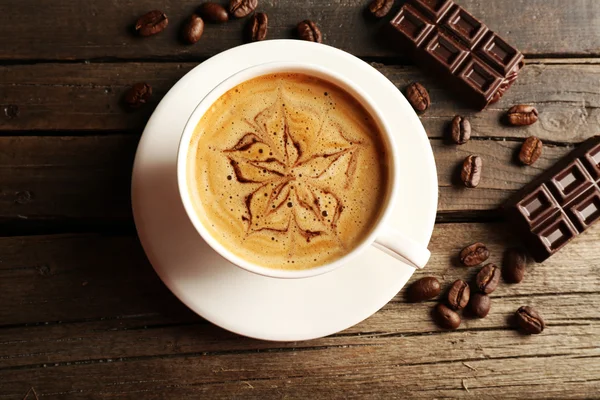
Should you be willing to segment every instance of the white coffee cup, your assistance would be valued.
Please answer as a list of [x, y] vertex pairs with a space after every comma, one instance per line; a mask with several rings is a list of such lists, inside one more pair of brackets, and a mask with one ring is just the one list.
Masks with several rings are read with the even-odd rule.
[[[399, 170], [397, 144], [388, 124], [371, 99], [363, 90], [333, 71], [313, 64], [294, 62], [272, 62], [254, 66], [238, 72], [221, 82], [201, 100], [187, 122], [179, 145], [177, 161], [177, 177], [179, 191], [184, 208], [191, 222], [200, 235], [216, 252], [236, 266], [257, 274], [278, 278], [304, 278], [323, 274], [342, 266], [370, 246], [374, 246], [392, 256], [416, 268], [423, 268], [430, 257], [430, 252], [424, 247], [391, 227], [390, 219], [392, 210], [398, 196], [410, 194], [402, 193], [399, 184], [399, 174], [409, 172]], [[389, 159], [389, 170], [388, 189], [380, 217], [373, 226], [371, 231], [358, 246], [341, 258], [323, 265], [301, 270], [289, 270], [264, 267], [248, 261], [231, 252], [216, 239], [202, 223], [193, 204], [187, 177], [188, 171], [187, 165], [189, 148], [194, 131], [199, 122], [208, 109], [226, 92], [244, 82], [260, 76], [281, 72], [302, 73], [326, 80], [342, 88], [360, 102], [373, 118], [384, 138]]]

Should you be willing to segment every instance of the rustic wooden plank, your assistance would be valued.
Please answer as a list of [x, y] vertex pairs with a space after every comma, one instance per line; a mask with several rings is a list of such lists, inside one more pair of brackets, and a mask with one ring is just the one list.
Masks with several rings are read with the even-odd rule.
[[[158, 102], [175, 83], [182, 76], [196, 65], [195, 63], [179, 64], [143, 63], [125, 64], [42, 64], [0, 67], [0, 102], [4, 107], [10, 105], [18, 107], [18, 117], [1, 109], [0, 118], [2, 119], [1, 130], [48, 130], [69, 129], [92, 130], [110, 130], [129, 129], [141, 131]], [[149, 82], [153, 88], [153, 96], [145, 108], [132, 111], [123, 106], [123, 94], [133, 84], [142, 81]]]
[[[41, 64], [1, 66], [0, 74], [0, 131], [43, 130], [128, 130], [141, 131], [156, 104], [178, 79], [194, 67], [195, 63], [148, 63]], [[580, 142], [600, 131], [600, 64], [596, 58], [592, 64], [535, 64], [527, 66], [516, 83], [500, 102], [481, 112], [475, 112], [462, 105], [434, 79], [418, 71], [416, 67], [373, 64], [378, 69], [401, 89], [413, 81], [421, 81], [430, 91], [433, 106], [420, 117], [431, 138], [442, 138], [445, 133], [445, 127], [456, 113], [468, 115], [472, 122], [474, 137], [524, 137], [535, 134], [544, 140], [565, 143]], [[540, 121], [533, 126], [522, 128], [504, 127], [500, 122], [502, 116], [511, 105], [520, 103], [535, 104], [540, 112]], [[149, 105], [132, 113], [121, 106], [122, 95], [129, 86], [137, 81], [146, 81], [154, 87], [154, 95]], [[4, 108], [9, 105], [17, 106], [19, 110], [17, 118]]]
[[[291, 397], [332, 398], [347, 390], [348, 396], [423, 397], [472, 395], [491, 398], [501, 388], [503, 398], [519, 397], [544, 398], [587, 398], [600, 390], [600, 348], [596, 345], [600, 327], [599, 256], [596, 250], [600, 231], [594, 228], [545, 263], [529, 266], [525, 280], [519, 285], [502, 284], [493, 294], [492, 313], [484, 320], [465, 320], [458, 333], [444, 333], [432, 324], [429, 313], [435, 301], [408, 305], [402, 292], [382, 310], [360, 324], [334, 336], [309, 342], [273, 343], [241, 338], [208, 324], [181, 305], [157, 279], [134, 237], [110, 237], [99, 235], [62, 235], [1, 238], [0, 300], [0, 398], [22, 397], [32, 385], [37, 393], [58, 398], [93, 398], [142, 396], [151, 398], [212, 396]], [[434, 255], [426, 269], [415, 274], [413, 280], [425, 275], [437, 276], [446, 287], [457, 278], [470, 279], [478, 270], [454, 266], [454, 258], [461, 247], [477, 239], [488, 243], [492, 254], [490, 261], [499, 262], [503, 249], [514, 243], [509, 230], [500, 224], [437, 224], [430, 247]], [[534, 337], [522, 336], [513, 329], [508, 319], [515, 309], [526, 303], [539, 309], [549, 325], [544, 334]], [[464, 378], [469, 392], [461, 387]]]
[[[269, 398], [318, 398], [374, 396], [378, 398], [393, 396], [421, 398], [467, 395], [496, 398], [495, 393], [502, 391], [500, 398], [583, 398], [595, 395], [600, 386], [598, 378], [600, 372], [599, 349], [592, 344], [598, 327], [572, 330], [561, 326], [563, 333], [530, 338], [513, 332], [481, 332], [467, 336], [455, 332], [438, 337], [398, 338], [379, 343], [377, 338], [369, 344], [300, 350], [221, 354], [185, 354], [173, 357], [146, 357], [138, 359], [111, 359], [100, 362], [79, 362], [54, 365], [50, 363], [41, 368], [1, 369], [0, 374], [3, 397], [23, 395], [32, 385], [38, 394], [60, 398], [88, 398], [125, 397], [137, 394], [151, 398], [172, 397], [176, 389], [177, 397], [202, 395], [219, 398], [260, 395]], [[516, 355], [506, 357], [505, 351]]]
[[[5, 223], [4, 230], [18, 222], [55, 222], [95, 225], [131, 224], [130, 187], [132, 161], [138, 140], [138, 135], [113, 134], [102, 136], [16, 136], [0, 137], [0, 223]], [[533, 167], [521, 167], [514, 159], [521, 143], [512, 141], [484, 140], [473, 140], [462, 146], [449, 145], [444, 140], [431, 140], [437, 165], [440, 193], [438, 207], [440, 213], [494, 210], [514, 191], [520, 188], [569, 151], [570, 147], [546, 146], [542, 156]], [[459, 169], [465, 157], [470, 154], [479, 154], [484, 159], [484, 174], [480, 186], [475, 189], [466, 189], [459, 180]]]
[[[135, 237], [115, 237], [67, 235], [63, 237], [49, 236], [2, 238], [3, 246], [1, 267], [2, 285], [0, 320], [4, 324], [21, 324], [30, 322], [96, 319], [114, 317], [108, 310], [121, 309], [118, 317], [154, 314], [163, 307], [180, 305], [163, 285], [148, 264], [142, 249]], [[48, 301], [42, 293], [47, 291], [53, 299], [51, 308]], [[10, 310], [9, 305], [12, 300], [16, 309]], [[178, 307], [184, 313], [185, 307]]]
[[[98, 363], [112, 361], [121, 362], [143, 358], [237, 354], [265, 351], [309, 351], [343, 347], [403, 345], [406, 349], [402, 359], [404, 363], [427, 363], [455, 361], [459, 353], [445, 351], [454, 346], [457, 338], [470, 338], [459, 342], [474, 348], [487, 348], [478, 356], [464, 356], [469, 359], [477, 359], [483, 354], [493, 358], [564, 353], [568, 351], [580, 355], [590, 355], [586, 344], [593, 344], [594, 339], [591, 335], [600, 331], [600, 318], [596, 309], [600, 302], [600, 293], [588, 294], [571, 294], [511, 296], [494, 296], [492, 312], [485, 320], [466, 319], [457, 334], [448, 335], [433, 325], [429, 313], [434, 303], [416, 304], [394, 301], [365, 321], [336, 335], [310, 341], [276, 343], [245, 338], [223, 330], [196, 317], [196, 321], [185, 319], [167, 324], [164, 318], [142, 317], [71, 323], [5, 328], [0, 329], [0, 352], [3, 361], [0, 369], [33, 369], [81, 362]], [[547, 325], [542, 339], [528, 340], [514, 332], [514, 327], [507, 321], [522, 304], [532, 304], [543, 312]], [[423, 340], [429, 340], [433, 345], [423, 352]]]
[[112, 135], [104, 136], [70, 137], [36, 136], [0, 137], [0, 220], [41, 220], [48, 221], [57, 220], [85, 220], [89, 222], [131, 222], [130, 192], [131, 172], [137, 140], [135, 135]]
[[[200, 42], [194, 46], [183, 46], [178, 39], [178, 31], [184, 19], [193, 12], [198, 2], [183, 2], [175, 0], [163, 0], [158, 4], [149, 0], [130, 0], [72, 5], [68, 0], [57, 0], [50, 3], [33, 0], [5, 0], [0, 3], [0, 58], [13, 60], [32, 59], [63, 60], [101, 58], [188, 58], [207, 57], [243, 43], [242, 30], [246, 21], [233, 21], [223, 25], [208, 25]], [[596, 0], [573, 0], [566, 6], [562, 0], [507, 0], [500, 2], [482, 2], [475, 0], [457, 0], [461, 4], [493, 29], [528, 55], [600, 55], [600, 8]], [[365, 17], [364, 10], [367, 2], [362, 0], [324, 1], [313, 0], [301, 2], [273, 0], [261, 0], [259, 9], [269, 14], [269, 38], [291, 38], [296, 23], [307, 18], [315, 20], [323, 30], [325, 43], [364, 57], [387, 57], [397, 55], [391, 49], [377, 42], [375, 35], [383, 21], [378, 23]], [[168, 29], [156, 37], [141, 39], [131, 35], [131, 27], [140, 15], [158, 7], [165, 11], [170, 21]]]
[[[0, 280], [4, 289], [0, 292], [0, 324], [9, 326], [45, 322], [94, 320], [104, 318], [147, 318], [153, 320], [157, 317], [174, 316], [166, 319], [163, 323], [171, 323], [183, 317], [185, 322], [197, 322], [164, 288], [145, 259], [142, 249], [134, 237], [114, 237], [91, 235], [59, 235], [0, 238], [2, 261], [0, 265]], [[507, 299], [531, 295], [551, 297], [559, 294], [596, 293], [600, 283], [600, 255], [597, 251], [597, 243], [600, 238], [600, 229], [593, 228], [543, 264], [531, 265], [525, 281], [518, 285], [504, 285], [495, 292], [494, 296]], [[509, 229], [501, 224], [438, 224], [430, 244], [433, 255], [426, 269], [415, 274], [415, 278], [428, 274], [439, 277], [446, 285], [459, 278], [469, 278], [478, 270], [457, 267], [455, 258], [462, 247], [475, 241], [487, 242], [492, 253], [490, 262], [500, 263], [503, 250], [514, 242]], [[399, 320], [397, 328], [401, 332], [415, 332], [432, 329], [426, 316], [418, 323], [406, 319]], [[402, 293], [394, 301], [404, 310]], [[503, 326], [503, 320], [497, 320], [493, 326]], [[372, 330], [384, 329], [382, 325]]]

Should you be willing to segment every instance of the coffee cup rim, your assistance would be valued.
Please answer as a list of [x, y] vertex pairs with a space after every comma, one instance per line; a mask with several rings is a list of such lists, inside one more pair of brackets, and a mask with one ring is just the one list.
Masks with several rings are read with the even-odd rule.
[[[203, 240], [225, 259], [239, 267], [253, 273], [274, 278], [307, 278], [330, 272], [340, 267], [372, 245], [378, 234], [385, 226], [397, 197], [399, 178], [399, 162], [394, 137], [386, 120], [369, 95], [356, 85], [336, 72], [313, 63], [286, 61], [275, 61], [255, 65], [236, 72], [217, 84], [196, 106], [186, 123], [178, 146], [177, 163], [177, 179], [179, 195], [188, 218]], [[198, 216], [190, 195], [187, 177], [188, 170], [187, 165], [191, 139], [199, 122], [209, 108], [226, 92], [244, 82], [265, 75], [284, 72], [291, 73], [302, 73], [326, 80], [340, 87], [361, 103], [377, 124], [385, 142], [389, 161], [388, 191], [384, 205], [378, 219], [367, 236], [349, 252], [340, 258], [316, 267], [298, 270], [279, 269], [266, 267], [250, 262], [238, 256], [226, 248], [206, 229]]]

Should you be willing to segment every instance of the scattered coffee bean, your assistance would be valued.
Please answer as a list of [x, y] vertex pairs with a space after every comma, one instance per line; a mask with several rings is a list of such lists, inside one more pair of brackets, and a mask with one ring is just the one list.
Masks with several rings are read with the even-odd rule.
[[491, 306], [491, 300], [489, 296], [485, 294], [478, 293], [474, 293], [471, 297], [469, 307], [470, 312], [471, 311], [472, 315], [479, 318], [483, 318], [487, 316], [490, 310]]
[[204, 29], [204, 23], [201, 17], [195, 14], [193, 14], [188, 20], [184, 26], [182, 32], [182, 37], [185, 42], [189, 44], [193, 44], [197, 42], [201, 37], [203, 33]]
[[416, 111], [423, 112], [429, 108], [430, 104], [430, 98], [428, 92], [422, 84], [415, 82], [406, 87], [406, 96], [409, 102]]
[[532, 106], [528, 105], [517, 105], [510, 108], [507, 114], [509, 123], [514, 126], [519, 126], [530, 125], [534, 123], [538, 120], [538, 112], [536, 108]]
[[525, 272], [526, 267], [527, 259], [526, 253], [522, 249], [518, 248], [511, 248], [506, 251], [504, 256], [502, 273], [505, 280], [510, 283], [520, 283], [523, 279]]
[[127, 105], [132, 108], [138, 108], [144, 104], [146, 104], [150, 98], [152, 94], [152, 87], [146, 83], [141, 82], [135, 84], [125, 93], [124, 100]]
[[434, 277], [425, 277], [416, 281], [408, 288], [407, 293], [407, 297], [410, 302], [420, 302], [426, 300], [431, 299], [437, 296], [441, 291], [441, 287], [439, 281]]
[[463, 144], [467, 142], [470, 138], [471, 134], [471, 127], [470, 123], [468, 119], [457, 114], [453, 119], [451, 125], [451, 136], [454, 143], [459, 144]]
[[488, 248], [482, 243], [478, 242], [470, 245], [461, 250], [459, 257], [462, 264], [466, 266], [474, 266], [478, 265], [487, 260], [490, 254]]
[[19, 107], [17, 105], [11, 104], [9, 105], [4, 106], [4, 115], [9, 119], [13, 119], [18, 117], [20, 113]]
[[435, 307], [434, 312], [434, 319], [437, 324], [441, 327], [447, 329], [455, 329], [460, 326], [461, 320], [460, 315], [443, 304], [441, 303]]
[[521, 306], [516, 312], [516, 319], [519, 326], [524, 332], [531, 334], [539, 334], [544, 330], [545, 326], [544, 322], [542, 318], [537, 311], [532, 308], [528, 306]]
[[238, 18], [242, 18], [247, 16], [257, 8], [258, 4], [258, 0], [231, 0], [229, 4], [229, 13]]
[[535, 163], [539, 158], [542, 152], [543, 144], [541, 140], [535, 136], [531, 136], [525, 140], [525, 141], [522, 145], [519, 155], [519, 159], [523, 164], [527, 165], [531, 165]]
[[457, 310], [462, 309], [467, 306], [470, 296], [470, 290], [469, 286], [465, 281], [461, 280], [456, 280], [452, 285], [448, 293], [448, 303], [452, 309]]
[[376, 18], [381, 18], [387, 15], [391, 9], [394, 4], [394, 0], [373, 0], [369, 6], [369, 10], [373, 16], [378, 17]]
[[229, 17], [227, 11], [224, 7], [217, 3], [211, 2], [207, 2], [200, 5], [198, 12], [205, 21], [219, 23], [228, 21]]
[[321, 32], [317, 26], [313, 21], [305, 20], [297, 24], [297, 32], [300, 39], [313, 42], [322, 43], [322, 36]]
[[153, 35], [161, 32], [167, 27], [168, 23], [168, 19], [165, 13], [156, 9], [145, 14], [138, 19], [135, 26], [135, 30], [139, 35], [144, 37]]
[[478, 273], [476, 277], [476, 283], [477, 289], [483, 293], [488, 294], [492, 293], [497, 287], [499, 283], [501, 273], [499, 268], [493, 263], [489, 263], [484, 266]]
[[248, 32], [249, 40], [253, 42], [258, 41], [264, 40], [266, 38], [267, 32], [268, 18], [267, 14], [258, 12], [254, 14], [251, 19], [248, 26]]
[[480, 182], [481, 178], [482, 170], [482, 157], [475, 155], [470, 155], [463, 160], [463, 165], [461, 171], [461, 179], [464, 185], [469, 188], [474, 188], [478, 186]]

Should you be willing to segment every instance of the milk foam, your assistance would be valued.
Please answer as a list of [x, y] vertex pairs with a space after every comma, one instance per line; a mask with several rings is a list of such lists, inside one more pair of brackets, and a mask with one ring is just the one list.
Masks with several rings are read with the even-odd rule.
[[251, 262], [266, 267], [281, 269], [306, 269], [327, 263], [343, 256], [359, 245], [378, 219], [387, 194], [388, 176], [387, 157], [381, 134], [367, 111], [348, 93], [331, 83], [308, 75], [279, 73], [252, 79], [230, 90], [214, 103], [200, 121], [193, 135], [188, 156], [188, 181], [195, 209], [204, 226], [226, 249]]

